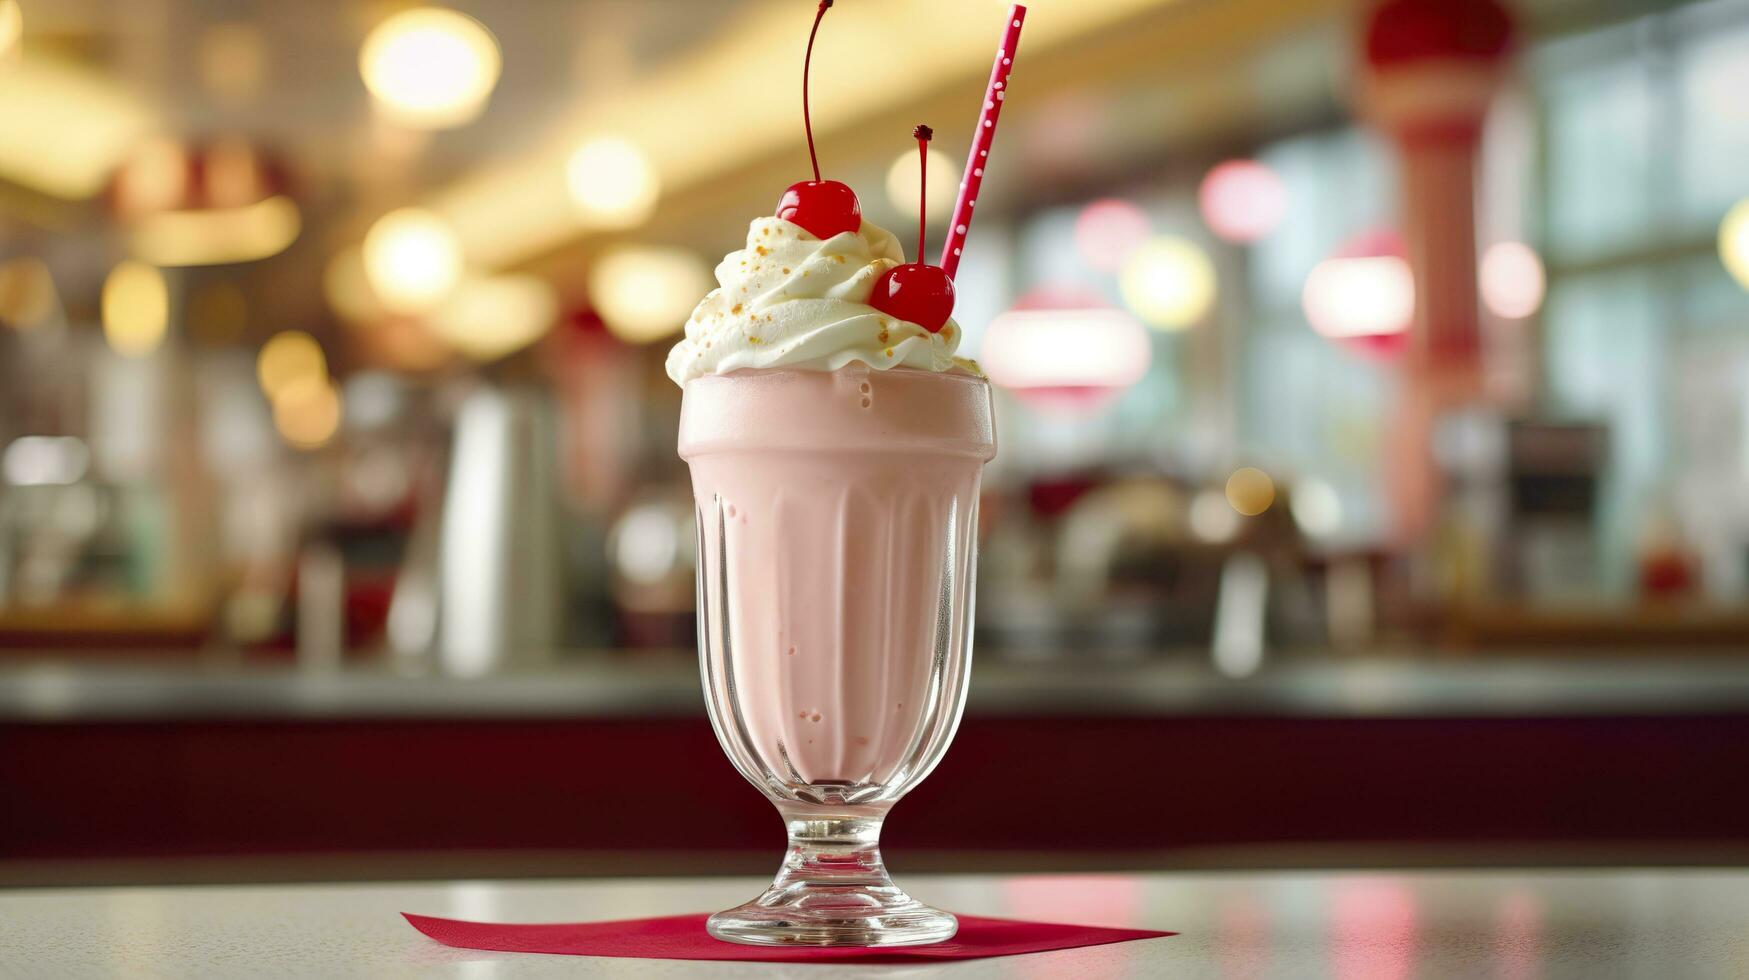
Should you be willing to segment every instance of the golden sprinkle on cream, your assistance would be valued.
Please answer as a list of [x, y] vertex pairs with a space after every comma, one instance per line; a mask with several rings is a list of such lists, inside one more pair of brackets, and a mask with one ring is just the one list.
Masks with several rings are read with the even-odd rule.
[[783, 267], [781, 271], [783, 275], [788, 275], [791, 273], [791, 269], [788, 267]]
[[755, 247], [755, 250], [758, 255], [763, 256], [768, 255], [770, 250], [761, 245]]
[[834, 254], [832, 257], [835, 262], [842, 264], [846, 262], [845, 256], [841, 254]]
[[891, 348], [887, 348], [885, 351], [885, 356], [890, 357], [894, 357], [894, 350]]
[[744, 304], [738, 303], [731, 308], [730, 313], [733, 314], [741, 314]]

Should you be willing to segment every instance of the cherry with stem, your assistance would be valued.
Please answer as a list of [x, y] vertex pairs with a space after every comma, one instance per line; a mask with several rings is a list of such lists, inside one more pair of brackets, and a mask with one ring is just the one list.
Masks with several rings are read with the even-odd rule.
[[876, 280], [869, 303], [876, 309], [902, 320], [920, 325], [932, 333], [939, 332], [951, 316], [955, 301], [953, 280], [943, 268], [922, 262], [926, 244], [927, 177], [927, 146], [934, 133], [928, 125], [918, 125], [912, 132], [918, 143], [920, 158], [920, 184], [917, 262], [891, 267]]
[[775, 216], [795, 224], [819, 238], [825, 239], [844, 232], [858, 232], [861, 225], [860, 203], [852, 189], [846, 183], [822, 180], [812, 131], [809, 98], [809, 79], [812, 51], [819, 27], [825, 13], [833, 5], [833, 0], [820, 0], [810, 34], [804, 64], [802, 100], [805, 132], [814, 179], [791, 185], [781, 197]]

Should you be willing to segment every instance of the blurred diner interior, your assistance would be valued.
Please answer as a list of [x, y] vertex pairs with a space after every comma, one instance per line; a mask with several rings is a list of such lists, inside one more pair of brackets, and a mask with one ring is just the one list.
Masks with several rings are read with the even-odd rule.
[[[957, 284], [962, 346], [994, 383], [1000, 451], [983, 481], [971, 698], [954, 747], [890, 827], [901, 870], [1730, 862], [1749, 849], [1749, 265], [1749, 1], [1036, 0]], [[704, 716], [695, 650], [694, 505], [675, 441], [681, 393], [662, 365], [719, 259], [808, 167], [799, 96], [806, 1], [0, 0], [0, 799], [0, 884], [647, 873], [769, 870], [779, 822], [723, 758]], [[996, 0], [840, 0], [818, 42], [810, 94], [822, 168], [858, 189], [867, 219], [909, 241], [920, 209], [939, 247], [987, 72]], [[910, 128], [935, 126], [925, 202]]]

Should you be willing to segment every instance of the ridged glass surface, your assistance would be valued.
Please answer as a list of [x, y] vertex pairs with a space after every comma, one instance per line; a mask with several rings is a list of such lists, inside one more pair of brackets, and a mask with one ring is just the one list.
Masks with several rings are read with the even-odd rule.
[[690, 466], [697, 510], [699, 643], [703, 687], [714, 730], [735, 767], [774, 802], [786, 824], [789, 846], [773, 885], [752, 901], [709, 917], [707, 929], [720, 940], [763, 945], [891, 946], [940, 942], [956, 934], [956, 918], [912, 899], [891, 881], [878, 848], [881, 826], [892, 804], [927, 775], [945, 753], [961, 715], [969, 671], [977, 499], [982, 466], [995, 452], [988, 383], [966, 375], [860, 369], [832, 372], [780, 371], [698, 379], [687, 386], [678, 448]]
[[753, 482], [769, 490], [716, 486], [698, 503], [700, 664], [711, 719], [724, 748], [743, 775], [775, 799], [835, 806], [892, 802], [929, 773], [950, 741], [962, 710], [969, 663], [977, 464], [973, 461], [836, 460], [815, 456], [771, 462], [797, 479]]

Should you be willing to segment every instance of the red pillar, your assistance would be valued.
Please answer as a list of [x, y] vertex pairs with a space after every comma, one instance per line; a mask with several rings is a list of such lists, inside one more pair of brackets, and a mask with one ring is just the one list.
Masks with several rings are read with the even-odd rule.
[[1392, 495], [1400, 538], [1406, 545], [1423, 541], [1439, 514], [1440, 487], [1430, 451], [1432, 427], [1449, 408], [1477, 400], [1482, 386], [1480, 320], [1478, 314], [1475, 177], [1482, 122], [1506, 65], [1513, 38], [1512, 17], [1496, 0], [1386, 0], [1372, 9], [1366, 22], [1359, 78], [1360, 107], [1364, 116], [1391, 138], [1398, 158], [1402, 196], [1401, 225], [1416, 285], [1416, 317], [1391, 444]]

